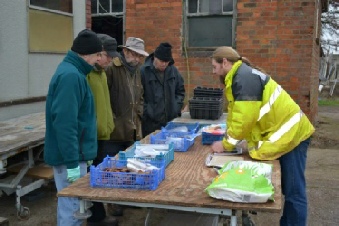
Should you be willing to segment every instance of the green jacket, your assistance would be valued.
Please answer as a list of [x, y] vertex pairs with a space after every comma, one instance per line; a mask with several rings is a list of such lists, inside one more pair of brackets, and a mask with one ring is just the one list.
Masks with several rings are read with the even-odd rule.
[[140, 67], [136, 69], [135, 73], [132, 75], [123, 64], [120, 58], [117, 57], [113, 59], [112, 65], [107, 68], [106, 71], [108, 86], [110, 94], [110, 100], [114, 118], [115, 128], [111, 135], [110, 141], [131, 141], [140, 140], [142, 137], [141, 122], [143, 111], [143, 103], [144, 105], [143, 92], [144, 92], [141, 81]]
[[44, 159], [46, 163], [52, 166], [66, 165], [68, 169], [74, 168], [78, 166], [80, 161], [94, 160], [97, 155], [97, 132], [93, 96], [85, 76], [91, 71], [93, 67], [80, 57], [74, 51], [69, 51], [65, 58], [59, 65], [50, 82], [46, 102], [46, 128], [44, 152]]
[[113, 119], [112, 110], [110, 105], [110, 101], [109, 92], [107, 84], [107, 77], [105, 71], [101, 69], [94, 68], [86, 77], [89, 84], [93, 93], [96, 112], [97, 126], [97, 130], [98, 140], [109, 140], [111, 134], [115, 127]]
[[247, 140], [249, 145], [249, 153], [252, 158], [260, 160], [271, 160], [276, 159], [294, 149], [301, 142], [311, 136], [315, 129], [306, 116], [285, 90], [270, 77], [262, 72], [250, 67], [241, 61], [237, 61], [233, 66], [226, 76], [225, 81], [226, 88], [225, 91], [228, 102], [227, 132], [223, 141], [224, 148], [231, 151], [240, 140]]

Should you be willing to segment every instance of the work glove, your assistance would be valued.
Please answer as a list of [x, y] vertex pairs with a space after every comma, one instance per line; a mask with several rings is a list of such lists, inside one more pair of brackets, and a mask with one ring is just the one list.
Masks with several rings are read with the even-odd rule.
[[93, 164], [93, 160], [89, 160], [88, 162], [87, 160], [87, 167], [91, 166]]
[[74, 182], [78, 179], [80, 178], [80, 166], [77, 167], [72, 169], [67, 169], [67, 179], [69, 183], [73, 183]]

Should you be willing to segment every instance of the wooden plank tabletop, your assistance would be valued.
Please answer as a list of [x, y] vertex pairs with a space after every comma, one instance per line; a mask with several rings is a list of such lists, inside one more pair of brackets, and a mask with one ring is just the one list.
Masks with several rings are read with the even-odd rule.
[[38, 145], [44, 142], [45, 132], [45, 112], [41, 112], [39, 113], [35, 113], [12, 119], [4, 121], [0, 121], [0, 156], [5, 155], [9, 153], [14, 153], [22, 151], [25, 151], [27, 147], [32, 146]]
[[[279, 160], [270, 161], [273, 165], [273, 169], [272, 182], [275, 188], [275, 192], [274, 196], [275, 202], [270, 202], [258, 204], [234, 203], [223, 200], [219, 200], [211, 197], [203, 190], [212, 182], [212, 179], [218, 175], [214, 170], [205, 166], [205, 160], [207, 156], [211, 151], [210, 146], [201, 144], [201, 136], [197, 137], [194, 145], [186, 152], [175, 152], [174, 160], [166, 169], [166, 177], [156, 190], [152, 191], [144, 190], [101, 188], [91, 188], [89, 184], [89, 175], [79, 179], [75, 183], [59, 192], [58, 196], [76, 197], [88, 200], [102, 200], [103, 202], [118, 201], [128, 202], [149, 203], [187, 207], [197, 207], [223, 209], [250, 210], [269, 212], [280, 212], [282, 203], [281, 196], [281, 177]], [[147, 137], [141, 142], [143, 143], [147, 142]]]

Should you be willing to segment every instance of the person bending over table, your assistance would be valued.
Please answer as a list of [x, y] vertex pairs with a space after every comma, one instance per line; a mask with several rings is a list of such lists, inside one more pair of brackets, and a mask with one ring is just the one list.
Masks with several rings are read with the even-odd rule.
[[280, 220], [280, 225], [307, 225], [307, 201], [305, 175], [304, 173], [306, 164], [307, 150], [310, 143], [310, 137], [315, 130], [313, 126], [307, 117], [284, 89], [267, 74], [263, 70], [252, 65], [248, 59], [239, 55], [233, 48], [224, 46], [225, 47], [218, 47], [213, 53], [212, 58], [213, 74], [219, 76], [220, 80], [225, 86], [225, 94], [229, 103], [228, 107], [227, 130], [222, 141], [213, 142], [212, 147], [213, 152], [225, 152], [233, 150], [243, 140], [247, 141], [249, 154], [251, 158], [258, 160], [273, 160], [278, 159], [281, 166], [282, 192], [285, 197], [285, 202], [283, 210], [283, 214]]

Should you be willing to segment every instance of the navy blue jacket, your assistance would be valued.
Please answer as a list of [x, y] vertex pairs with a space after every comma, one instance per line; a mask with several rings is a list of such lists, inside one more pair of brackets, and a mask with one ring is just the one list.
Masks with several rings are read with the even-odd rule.
[[154, 53], [153, 53], [147, 57], [144, 64], [141, 68], [141, 73], [142, 83], [144, 90], [144, 105], [142, 125], [143, 133], [143, 137], [166, 125], [170, 121], [179, 116], [181, 116], [181, 109], [182, 109], [185, 96], [184, 80], [178, 70], [174, 65], [173, 59], [169, 64], [164, 73], [164, 83], [160, 82], [153, 64], [154, 57]]

